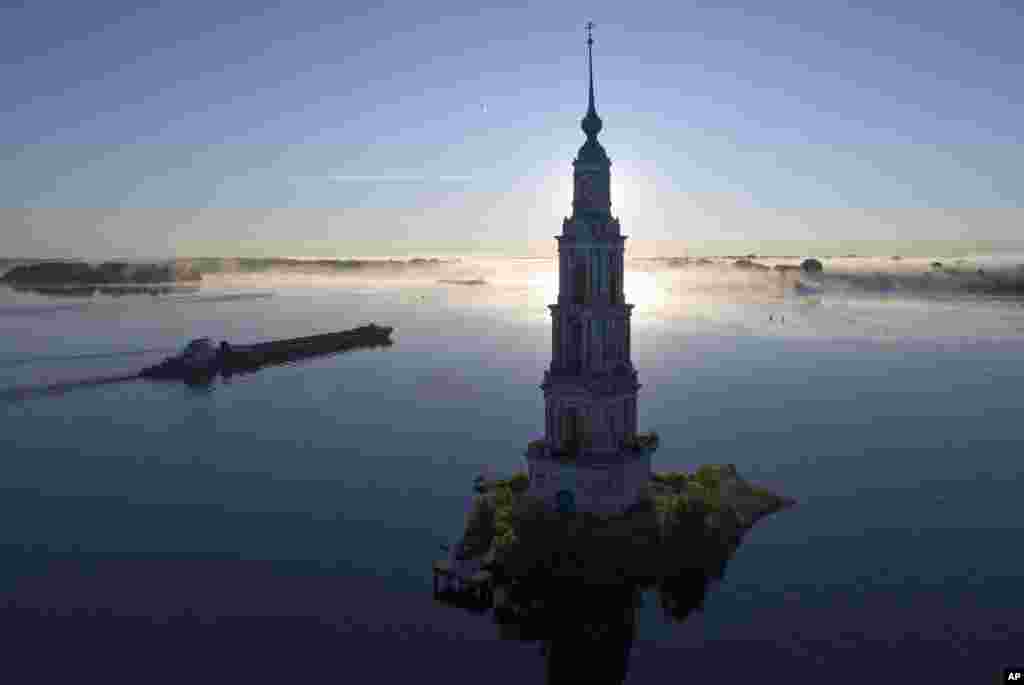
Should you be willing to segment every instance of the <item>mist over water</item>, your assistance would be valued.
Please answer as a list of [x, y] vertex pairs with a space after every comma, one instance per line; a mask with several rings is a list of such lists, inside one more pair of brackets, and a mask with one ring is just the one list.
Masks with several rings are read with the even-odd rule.
[[[541, 257], [487, 257], [468, 255], [440, 260], [389, 258], [369, 260], [190, 260], [186, 266], [203, 271], [202, 281], [137, 291], [130, 288], [66, 288], [0, 287], [0, 388], [6, 401], [20, 401], [98, 384], [136, 372], [179, 349], [191, 338], [207, 336], [240, 344], [325, 332], [369, 322], [375, 310], [384, 325], [461, 325], [475, 318], [526, 323], [550, 336], [548, 305], [556, 301], [558, 289], [557, 259]], [[625, 282], [626, 300], [634, 305], [633, 324], [638, 340], [658, 341], [685, 335], [690, 341], [744, 338], [774, 340], [793, 346], [802, 340], [830, 343], [895, 344], [916, 341], [934, 350], [953, 350], [985, 342], [1016, 342], [1024, 337], [1024, 295], [1009, 294], [1023, 272], [1015, 255], [947, 259], [876, 257], [823, 258], [823, 272], [801, 272], [799, 257], [757, 257], [752, 255], [694, 258], [627, 258]], [[345, 324], [336, 323], [340, 310], [325, 316], [313, 312], [336, 296], [355, 301], [343, 311]]]
[[[291, 305], [341, 293], [392, 302], [403, 310], [397, 317], [422, 317], [430, 312], [467, 310], [536, 324], [550, 322], [547, 307], [558, 297], [557, 259], [538, 257], [507, 258], [465, 256], [436, 263], [407, 266], [404, 260], [369, 260], [352, 269], [328, 260], [193, 260], [204, 274], [201, 283], [175, 286], [151, 294], [73, 289], [64, 290], [0, 287], [0, 326], [9, 333], [0, 352], [0, 377], [7, 386], [80, 380], [81, 367], [117, 373], [174, 349], [193, 337], [222, 335], [241, 343], [273, 337], [257, 325], [266, 306], [286, 313]], [[635, 305], [633, 320], [638, 330], [670, 328], [694, 335], [767, 337], [785, 339], [932, 340], [935, 344], [998, 339], [1016, 339], [1024, 335], [1024, 296], [1007, 294], [1024, 272], [1015, 255], [950, 259], [871, 257], [825, 258], [822, 273], [800, 272], [801, 258], [636, 258], [627, 260], [626, 300]], [[286, 336], [325, 331], [322, 321], [296, 316]], [[43, 335], [47, 351], [67, 350], [56, 355], [40, 352], [36, 343]], [[756, 268], [736, 266], [739, 259], [754, 263]]]
[[[1014, 294], [1024, 274], [1014, 256], [959, 258], [934, 266], [935, 258], [826, 258], [824, 272], [816, 274], [775, 270], [778, 266], [799, 267], [800, 259], [763, 258], [753, 260], [767, 270], [752, 270], [735, 267], [735, 257], [708, 258], [679, 265], [663, 260], [629, 259], [625, 284], [627, 301], [636, 305], [634, 316], [638, 324], [680, 320], [707, 332], [742, 332], [776, 336], [910, 336], [914, 337], [1017, 336], [1022, 330], [1020, 299]], [[311, 267], [300, 270], [272, 269], [258, 273], [207, 276], [208, 286], [290, 288], [312, 287], [395, 292], [405, 297], [464, 306], [491, 308], [519, 317], [548, 319], [546, 307], [557, 299], [557, 260], [549, 258], [462, 258], [458, 263], [394, 272], [363, 270], [347, 273]]]

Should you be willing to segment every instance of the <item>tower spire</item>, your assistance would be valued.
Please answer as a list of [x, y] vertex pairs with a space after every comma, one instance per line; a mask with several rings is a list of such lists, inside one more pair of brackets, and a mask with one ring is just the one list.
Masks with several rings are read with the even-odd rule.
[[588, 56], [589, 88], [589, 97], [588, 114], [593, 113], [596, 115], [594, 96], [593, 67], [592, 54], [592, 47], [593, 43], [592, 32], [594, 25], [593, 21], [588, 21], [586, 25], [587, 34]]
[[585, 26], [587, 33], [589, 88], [588, 107], [585, 118], [581, 121], [581, 126], [589, 140], [595, 140], [602, 127], [602, 122], [596, 111], [594, 96], [593, 63], [592, 54], [592, 47], [593, 43], [592, 32], [594, 25], [593, 21], [588, 21]]

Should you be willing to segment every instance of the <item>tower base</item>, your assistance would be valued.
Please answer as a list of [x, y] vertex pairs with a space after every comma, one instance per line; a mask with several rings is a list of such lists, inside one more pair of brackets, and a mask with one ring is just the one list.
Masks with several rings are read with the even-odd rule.
[[531, 449], [526, 456], [529, 478], [529, 494], [556, 509], [569, 512], [584, 512], [607, 516], [619, 515], [631, 508], [640, 498], [651, 478], [651, 450], [629, 450], [596, 455], [582, 455], [570, 461], [552, 454], [549, 449]]

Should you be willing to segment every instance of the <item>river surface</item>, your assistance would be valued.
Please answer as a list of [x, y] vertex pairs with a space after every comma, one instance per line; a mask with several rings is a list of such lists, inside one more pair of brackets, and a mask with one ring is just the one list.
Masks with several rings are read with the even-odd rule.
[[[524, 446], [542, 431], [543, 399], [539, 385], [551, 352], [548, 304], [556, 282], [549, 261], [483, 269], [488, 285], [441, 285], [428, 277], [404, 280], [242, 276], [207, 279], [198, 292], [77, 298], [0, 290], [0, 607], [5, 635], [20, 635], [26, 649], [89, 643], [84, 664], [120, 675], [119, 643], [173, 660], [176, 654], [215, 654], [241, 668], [324, 671], [350, 682], [544, 682], [544, 659], [535, 645], [501, 640], [491, 619], [438, 605], [431, 596], [430, 561], [461, 531], [476, 473], [509, 474], [523, 467]], [[991, 682], [1006, 664], [1024, 661], [1024, 525], [1020, 496], [1024, 475], [1024, 309], [1013, 299], [969, 297], [926, 298], [827, 293], [812, 299], [734, 289], [704, 292], [638, 269], [626, 275], [627, 300], [635, 303], [631, 355], [640, 375], [639, 425], [662, 437], [653, 461], [658, 470], [691, 469], [702, 463], [733, 463], [746, 479], [797, 499], [799, 505], [763, 520], [751, 531], [700, 611], [681, 624], [668, 622], [653, 600], [640, 609], [628, 683], [698, 676], [702, 682], [861, 682], [899, 674], [938, 677], [917, 682]], [[151, 364], [198, 335], [242, 343], [344, 329], [369, 322], [395, 327], [394, 345], [266, 369], [201, 388], [166, 382], [101, 382]], [[200, 627], [174, 633], [175, 617]]]

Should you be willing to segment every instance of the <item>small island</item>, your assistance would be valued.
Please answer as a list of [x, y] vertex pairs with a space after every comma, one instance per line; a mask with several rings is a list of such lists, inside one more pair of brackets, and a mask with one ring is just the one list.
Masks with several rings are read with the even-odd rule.
[[650, 587], [695, 566], [711, 572], [738, 547], [744, 533], [764, 517], [794, 505], [795, 501], [751, 484], [739, 476], [734, 465], [704, 465], [692, 473], [673, 472], [653, 474], [641, 499], [623, 515], [613, 516], [559, 512], [528, 494], [529, 480], [524, 472], [502, 480], [478, 480], [473, 506], [462, 537], [448, 561], [435, 562], [436, 592], [475, 593], [487, 598], [497, 586], [540, 580], [575, 580], [590, 586], [617, 586], [628, 582]]
[[477, 479], [476, 495], [462, 540], [450, 550], [449, 560], [434, 563], [435, 600], [480, 615], [491, 611], [501, 639], [539, 644], [546, 661], [547, 682], [576, 682], [586, 672], [586, 682], [620, 683], [625, 680], [638, 625], [637, 609], [644, 605], [644, 591], [655, 588], [660, 606], [669, 621], [684, 622], [692, 612], [701, 610], [712, 582], [723, 578], [727, 566], [747, 531], [759, 520], [796, 502], [745, 482], [732, 465], [704, 465], [692, 473], [671, 472], [652, 475], [645, 494], [635, 506], [622, 515], [610, 517], [559, 512], [528, 496], [529, 482], [525, 472], [500, 480]]

